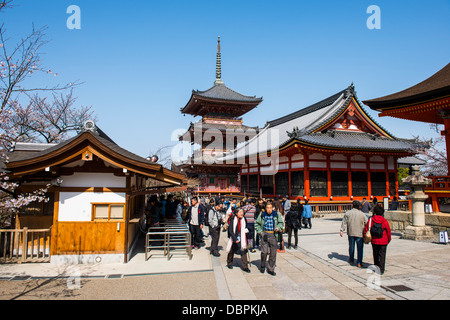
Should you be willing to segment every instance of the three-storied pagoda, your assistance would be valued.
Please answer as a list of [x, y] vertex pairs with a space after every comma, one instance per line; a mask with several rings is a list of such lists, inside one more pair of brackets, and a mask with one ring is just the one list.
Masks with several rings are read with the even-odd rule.
[[232, 162], [224, 163], [216, 159], [222, 157], [225, 153], [236, 148], [238, 144], [255, 136], [259, 129], [255, 127], [250, 127], [243, 125], [242, 116], [255, 108], [262, 102], [262, 98], [243, 95], [227, 87], [222, 80], [220, 38], [219, 36], [218, 45], [216, 71], [216, 78], [213, 87], [205, 91], [193, 90], [191, 98], [185, 107], [180, 110], [184, 114], [203, 117], [200, 121], [191, 124], [186, 133], [180, 136], [180, 141], [187, 141], [201, 146], [200, 150], [195, 151], [189, 159], [179, 166], [187, 176], [200, 179], [200, 185], [194, 190], [200, 193], [220, 193], [225, 194], [240, 193], [239, 178], [240, 166]]

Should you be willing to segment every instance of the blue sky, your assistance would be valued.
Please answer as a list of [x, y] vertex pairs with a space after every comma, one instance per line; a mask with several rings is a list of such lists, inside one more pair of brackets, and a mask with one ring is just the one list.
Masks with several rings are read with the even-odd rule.
[[[189, 100], [192, 90], [205, 90], [211, 87], [215, 79], [216, 42], [220, 34], [222, 41], [222, 78], [227, 86], [243, 94], [261, 96], [265, 99], [260, 106], [243, 117], [246, 125], [263, 127], [266, 122], [308, 106], [346, 88], [353, 82], [360, 100], [367, 100], [400, 91], [426, 79], [450, 62], [450, 1], [392, 1], [370, 0], [327, 1], [207, 0], [124, 1], [46, 0], [15, 0], [18, 6], [0, 15], [10, 37], [15, 41], [29, 33], [34, 22], [35, 27], [48, 26], [47, 37], [51, 42], [44, 47], [43, 65], [60, 74], [56, 80], [60, 83], [79, 80], [85, 83], [74, 91], [80, 105], [92, 105], [99, 120], [98, 125], [120, 146], [144, 157], [161, 146], [172, 144], [171, 135], [175, 129], [187, 129], [194, 118], [181, 115], [180, 110]], [[365, 108], [380, 124], [397, 137], [410, 138], [414, 136], [433, 137], [439, 136], [429, 125], [390, 118], [378, 118], [377, 113]], [[70, 5], [78, 5], [81, 10], [81, 30], [69, 30], [65, 24], [69, 16], [66, 11]], [[381, 10], [381, 30], [369, 30], [365, 24], [370, 15], [366, 11], [370, 5], [377, 5]], [[45, 78], [41, 81], [53, 83], [55, 78]]]

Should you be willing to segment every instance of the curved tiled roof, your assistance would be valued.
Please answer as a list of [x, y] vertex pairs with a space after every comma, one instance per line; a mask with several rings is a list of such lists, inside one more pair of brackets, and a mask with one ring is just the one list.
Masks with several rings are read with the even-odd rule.
[[340, 148], [353, 149], [393, 151], [406, 150], [412, 150], [412, 145], [409, 141], [401, 139], [391, 139], [386, 137], [382, 137], [359, 132], [339, 131], [333, 131], [335, 132], [320, 133], [322, 132], [308, 134], [303, 136], [297, 136], [296, 138], [300, 141], [310, 144], [331, 148]]
[[229, 88], [223, 83], [215, 83], [215, 85], [209, 89], [205, 91], [193, 91], [193, 94], [201, 97], [213, 99], [224, 100], [236, 101], [243, 102], [261, 102], [263, 98], [258, 98], [255, 96], [247, 96], [239, 93]]
[[223, 111], [218, 111], [225, 114], [229, 117], [239, 117], [245, 114], [257, 106], [263, 101], [262, 97], [258, 98], [255, 96], [247, 96], [239, 93], [227, 87], [225, 84], [216, 82], [213, 87], [205, 91], [193, 90], [192, 94], [190, 99], [184, 108], [181, 108], [181, 112], [185, 114], [190, 114], [196, 116], [200, 115], [205, 116], [209, 114], [213, 114], [219, 112], [215, 109], [218, 105]]
[[145, 171], [158, 172], [165, 175], [172, 176], [177, 179], [182, 179], [180, 175], [164, 168], [159, 164], [152, 163], [146, 159], [120, 147], [103, 132], [98, 128], [94, 131], [84, 131], [75, 136], [60, 143], [41, 150], [37, 152], [12, 152], [8, 154], [8, 160], [6, 167], [11, 173], [17, 167], [29, 166], [39, 162], [49, 161], [51, 158], [60, 156], [62, 157], [72, 150], [77, 150], [81, 147], [91, 144], [98, 146], [102, 153], [119, 159], [122, 163], [129, 163], [132, 167], [141, 168]]
[[382, 97], [374, 99], [363, 101], [363, 103], [369, 106], [373, 109], [379, 110], [381, 108], [396, 103], [401, 103], [403, 104], [407, 101], [418, 99], [422, 100], [430, 98], [430, 96], [438, 94], [439, 95], [450, 95], [450, 63], [427, 79], [409, 88], [399, 92]]
[[382, 135], [371, 134], [362, 132], [333, 130], [323, 131], [318, 132], [330, 122], [341, 114], [348, 106], [352, 99], [358, 100], [353, 85], [319, 102], [283, 117], [272, 121], [269, 121], [264, 129], [260, 130], [259, 134], [252, 139], [246, 144], [238, 148], [224, 158], [225, 160], [264, 153], [275, 150], [279, 150], [293, 141], [297, 141], [304, 144], [320, 147], [336, 149], [381, 150], [388, 152], [409, 152], [414, 148], [414, 143], [410, 141], [396, 138], [391, 135], [366, 113], [362, 107], [363, 116], [375, 126]]

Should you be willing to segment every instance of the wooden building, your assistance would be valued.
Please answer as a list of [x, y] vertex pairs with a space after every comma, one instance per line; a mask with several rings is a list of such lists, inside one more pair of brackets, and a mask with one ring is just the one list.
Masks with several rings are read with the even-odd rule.
[[[378, 111], [380, 117], [388, 116], [403, 119], [428, 123], [444, 125], [444, 129], [441, 134], [445, 137], [446, 145], [447, 159], [449, 158], [450, 152], [450, 63], [427, 79], [405, 90], [382, 97], [365, 101], [363, 102], [372, 109]], [[450, 165], [447, 160], [447, 167], [444, 174], [439, 176], [429, 177], [433, 179], [433, 183], [427, 190], [427, 194], [431, 197], [434, 211], [436, 212], [440, 211], [440, 206], [450, 204]]]
[[417, 146], [414, 141], [396, 138], [372, 119], [359, 102], [352, 83], [350, 87], [308, 107], [270, 122], [252, 139], [223, 158], [223, 160], [233, 160], [241, 164], [241, 193], [274, 197], [286, 195], [292, 199], [307, 199], [326, 202], [342, 202], [364, 198], [394, 196], [398, 195], [397, 168], [397, 159], [413, 155]]
[[128, 262], [129, 254], [139, 230], [138, 222], [143, 213], [145, 202], [145, 194], [157, 191], [149, 187], [149, 181], [160, 181], [159, 191], [163, 192], [169, 188], [182, 188], [184, 176], [166, 169], [158, 164], [136, 155], [120, 147], [114, 142], [92, 122], [88, 121], [82, 131], [77, 136], [57, 144], [16, 144], [8, 155], [9, 161], [5, 164], [11, 181], [19, 183], [18, 193], [31, 192], [49, 185], [48, 194], [49, 202], [37, 202], [23, 208], [16, 218], [16, 229], [28, 228], [33, 229], [51, 228], [51, 245], [50, 250], [51, 262]]
[[200, 149], [195, 151], [186, 161], [178, 166], [187, 176], [196, 178], [201, 182], [194, 191], [200, 194], [225, 194], [240, 193], [239, 178], [240, 166], [232, 163], [223, 163], [217, 159], [235, 148], [240, 142], [244, 142], [255, 136], [259, 128], [244, 126], [242, 116], [255, 108], [262, 102], [262, 98], [258, 98], [254, 96], [246, 96], [227, 87], [222, 80], [220, 38], [219, 36], [216, 72], [216, 80], [211, 88], [205, 91], [194, 90], [186, 106], [181, 109], [182, 114], [203, 117], [200, 121], [191, 124], [186, 133], [180, 136], [180, 141], [187, 141], [194, 145], [199, 145]]

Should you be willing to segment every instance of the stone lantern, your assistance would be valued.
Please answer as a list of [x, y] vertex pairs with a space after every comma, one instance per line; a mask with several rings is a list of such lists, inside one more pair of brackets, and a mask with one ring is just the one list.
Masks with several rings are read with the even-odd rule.
[[405, 231], [402, 235], [402, 239], [418, 240], [433, 239], [434, 235], [432, 227], [427, 227], [425, 223], [425, 202], [428, 198], [424, 191], [426, 185], [431, 184], [431, 179], [426, 178], [420, 173], [420, 169], [417, 165], [412, 167], [412, 174], [406, 178], [402, 179], [403, 183], [410, 186], [411, 194], [406, 197], [412, 204], [412, 225], [407, 227]]

